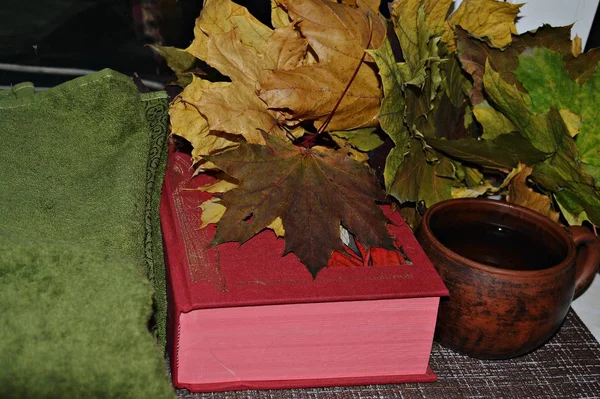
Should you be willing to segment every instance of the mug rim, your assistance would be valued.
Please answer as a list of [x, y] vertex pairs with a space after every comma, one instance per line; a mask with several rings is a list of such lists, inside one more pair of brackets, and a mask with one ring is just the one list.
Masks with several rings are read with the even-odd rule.
[[[481, 198], [454, 198], [438, 202], [426, 210], [421, 223], [424, 232], [434, 247], [438, 250], [442, 250], [444, 255], [471, 268], [478, 269], [487, 273], [509, 276], [513, 277], [518, 276], [526, 278], [530, 277], [557, 273], [574, 263], [576, 254], [573, 240], [565, 228], [543, 215], [526, 207], [506, 202], [506, 201]], [[543, 269], [531, 270], [509, 269], [492, 266], [475, 261], [461, 255], [455, 252], [441, 243], [433, 233], [430, 224], [431, 215], [455, 203], [471, 204], [476, 203], [480, 204], [491, 205], [499, 209], [510, 209], [514, 211], [525, 213], [529, 217], [541, 222], [555, 231], [567, 243], [567, 253], [560, 263], [554, 265]]]

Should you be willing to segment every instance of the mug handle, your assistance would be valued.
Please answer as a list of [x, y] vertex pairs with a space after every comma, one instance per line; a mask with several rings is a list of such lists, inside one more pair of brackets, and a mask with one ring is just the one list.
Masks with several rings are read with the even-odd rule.
[[571, 226], [567, 228], [571, 234], [577, 250], [576, 267], [576, 275], [574, 299], [581, 295], [588, 287], [591, 283], [594, 277], [600, 263], [600, 239], [593, 233], [583, 226]]

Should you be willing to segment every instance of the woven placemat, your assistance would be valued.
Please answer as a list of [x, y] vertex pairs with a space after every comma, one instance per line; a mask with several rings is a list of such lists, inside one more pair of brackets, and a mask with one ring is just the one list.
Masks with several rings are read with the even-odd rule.
[[428, 383], [303, 389], [227, 392], [196, 394], [183, 390], [177, 392], [179, 399], [253, 399], [308, 398], [331, 399], [428, 398], [434, 399], [465, 398], [513, 398], [517, 399], [532, 398], [600, 398], [600, 345], [572, 309], [559, 332], [545, 345], [532, 353], [515, 359], [500, 361], [486, 361], [474, 359], [458, 354], [435, 343], [431, 355], [431, 366], [438, 375], [438, 383]]

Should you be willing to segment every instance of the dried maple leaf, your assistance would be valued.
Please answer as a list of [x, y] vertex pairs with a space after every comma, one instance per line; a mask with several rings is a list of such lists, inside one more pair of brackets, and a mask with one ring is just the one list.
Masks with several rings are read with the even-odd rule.
[[261, 48], [271, 33], [271, 29], [252, 16], [246, 8], [235, 3], [229, 0], [208, 0], [204, 2], [201, 14], [199, 18], [197, 18], [194, 29], [194, 40], [186, 51], [200, 59], [207, 61], [207, 45], [209, 37], [214, 34], [226, 33], [235, 28], [245, 33], [241, 39], [244, 44], [255, 49]]
[[[317, 128], [321, 128], [334, 108], [335, 112], [329, 123], [330, 130], [346, 130], [375, 125], [381, 97], [381, 91], [377, 74], [370, 62], [370, 57], [365, 56], [365, 49], [379, 47], [385, 36], [385, 26], [379, 15], [372, 10], [373, 4], [359, 1], [357, 7], [326, 0], [280, 0], [280, 4], [307, 40], [319, 63], [301, 66], [288, 70], [273, 70], [265, 79], [261, 80], [259, 95], [272, 109], [278, 109], [285, 113], [288, 119], [301, 119], [314, 120]], [[344, 97], [336, 110], [337, 100]], [[358, 72], [353, 76], [358, 66]]]
[[441, 39], [447, 43], [450, 51], [455, 50], [454, 30], [456, 26], [460, 26], [466, 30], [475, 37], [486, 40], [492, 46], [498, 48], [503, 48], [509, 45], [512, 39], [512, 35], [517, 33], [515, 21], [520, 9], [521, 4], [513, 4], [506, 2], [487, 0], [464, 0], [457, 9], [450, 17], [447, 22], [447, 29]]
[[192, 155], [194, 163], [199, 162], [203, 156], [208, 155], [213, 152], [237, 145], [236, 141], [218, 132], [211, 132], [207, 121], [200, 112], [198, 105], [206, 90], [226, 87], [231, 84], [227, 82], [210, 82], [193, 76], [192, 81], [173, 102], [170, 107], [169, 111], [171, 127], [171, 132], [186, 139], [191, 143], [193, 148]]
[[296, 67], [303, 59], [307, 46], [305, 39], [301, 38], [292, 25], [274, 30], [264, 42], [259, 51], [243, 43], [241, 39], [242, 33], [234, 28], [230, 32], [210, 35], [207, 42], [207, 62], [224, 74], [231, 78], [232, 82], [229, 86], [208, 89], [197, 104], [208, 121], [210, 130], [214, 130], [243, 135], [250, 142], [262, 142], [256, 129], [261, 129], [275, 136], [282, 137], [286, 136], [286, 130], [280, 126], [278, 112], [270, 109], [255, 93], [255, 83], [266, 75], [270, 70]]
[[507, 201], [513, 203], [532, 209], [546, 216], [557, 222], [560, 214], [552, 210], [552, 201], [550, 197], [536, 192], [527, 185], [527, 179], [531, 174], [534, 168], [527, 166], [522, 169], [513, 179], [509, 185], [509, 192], [507, 196]]
[[340, 225], [346, 227], [366, 248], [380, 247], [392, 250], [394, 245], [385, 225], [387, 220], [376, 202], [385, 200], [386, 194], [379, 186], [372, 172], [364, 165], [353, 160], [344, 153], [299, 147], [265, 134], [266, 145], [242, 144], [233, 151], [227, 151], [207, 158], [238, 181], [240, 186], [221, 195], [222, 202], [227, 208], [217, 225], [217, 232], [212, 243], [216, 244], [232, 241], [243, 243], [272, 223], [277, 217], [281, 218], [285, 232], [285, 253], [293, 252], [314, 276], [327, 264], [334, 250], [343, 251], [344, 247], [340, 237]]

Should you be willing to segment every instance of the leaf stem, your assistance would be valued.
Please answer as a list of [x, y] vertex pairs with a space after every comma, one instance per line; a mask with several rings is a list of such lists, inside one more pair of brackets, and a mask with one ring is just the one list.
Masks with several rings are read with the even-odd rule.
[[373, 31], [372, 21], [370, 15], [368, 11], [367, 16], [369, 23], [369, 35], [368, 40], [361, 58], [353, 73], [345, 87], [342, 93], [337, 102], [328, 116], [321, 127], [319, 128], [317, 133], [320, 134], [325, 130], [332, 119], [337, 109], [341, 103], [344, 97], [352, 83], [356, 77], [361, 66], [366, 56], [366, 49], [368, 49], [371, 43]]

